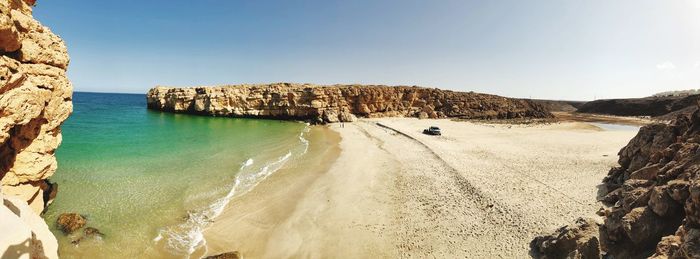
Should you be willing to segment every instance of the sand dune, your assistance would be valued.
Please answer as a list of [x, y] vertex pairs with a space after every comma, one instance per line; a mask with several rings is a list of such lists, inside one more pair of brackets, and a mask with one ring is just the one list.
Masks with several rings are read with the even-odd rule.
[[[246, 196], [233, 201], [226, 210], [205, 233], [209, 255], [236, 249], [251, 258], [324, 257], [424, 257], [517, 258], [528, 257], [528, 243], [536, 235], [546, 233], [583, 215], [589, 215], [600, 206], [596, 201], [596, 187], [615, 161], [617, 152], [636, 133], [631, 131], [605, 131], [586, 123], [568, 123], [545, 125], [493, 125], [445, 120], [394, 119], [383, 118], [329, 126], [341, 136], [339, 157], [329, 165], [305, 172], [299, 171], [293, 176], [284, 172], [271, 177]], [[421, 134], [421, 129], [438, 124], [443, 130], [445, 135], [437, 137]]]

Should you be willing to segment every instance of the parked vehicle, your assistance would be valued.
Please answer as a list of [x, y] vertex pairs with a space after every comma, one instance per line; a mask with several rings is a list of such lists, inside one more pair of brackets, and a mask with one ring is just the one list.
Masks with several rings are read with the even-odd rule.
[[441, 135], [441, 131], [439, 127], [433, 126], [432, 126], [427, 129], [424, 129], [423, 134], [432, 135]]

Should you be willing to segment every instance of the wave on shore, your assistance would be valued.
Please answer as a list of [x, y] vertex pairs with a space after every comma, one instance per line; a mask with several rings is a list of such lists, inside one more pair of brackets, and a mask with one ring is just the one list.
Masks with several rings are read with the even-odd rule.
[[266, 160], [250, 158], [243, 162], [230, 186], [226, 195], [217, 199], [206, 207], [198, 210], [189, 211], [183, 222], [179, 224], [165, 227], [160, 229], [158, 235], [152, 240], [157, 243], [164, 242], [162, 244], [167, 251], [175, 255], [184, 255], [188, 257], [206, 244], [203, 235], [204, 229], [218, 216], [219, 216], [228, 204], [233, 198], [244, 194], [250, 191], [259, 183], [280, 169], [292, 159], [296, 159], [304, 155], [308, 151], [309, 145], [309, 141], [304, 137], [311, 129], [307, 126], [301, 132], [299, 136], [299, 144], [290, 148], [285, 154], [269, 161], [259, 167], [255, 166], [256, 160]]

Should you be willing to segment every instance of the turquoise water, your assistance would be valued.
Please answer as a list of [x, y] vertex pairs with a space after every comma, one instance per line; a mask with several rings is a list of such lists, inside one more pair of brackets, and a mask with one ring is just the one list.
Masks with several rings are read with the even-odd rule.
[[[201, 231], [220, 211], [230, 198], [246, 191], [290, 160], [303, 155], [308, 147], [304, 135], [308, 127], [303, 123], [262, 120], [207, 117], [164, 113], [146, 110], [145, 95], [74, 93], [74, 112], [62, 127], [63, 142], [56, 154], [60, 168], [51, 179], [59, 185], [58, 196], [44, 216], [59, 240], [59, 254], [64, 258], [186, 257], [202, 245]], [[95, 227], [105, 234], [103, 238], [84, 239], [76, 245], [70, 242], [80, 237], [82, 232], [66, 236], [55, 228], [55, 221], [58, 215], [66, 212], [75, 212], [88, 216], [88, 226]]]

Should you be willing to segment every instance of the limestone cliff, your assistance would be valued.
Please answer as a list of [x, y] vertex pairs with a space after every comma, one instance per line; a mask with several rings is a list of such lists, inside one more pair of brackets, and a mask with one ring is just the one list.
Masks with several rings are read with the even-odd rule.
[[547, 118], [552, 116], [546, 108], [534, 101], [508, 98], [492, 95], [469, 92], [457, 92], [432, 88], [397, 86], [363, 85], [339, 85], [323, 86], [304, 84], [277, 83], [264, 85], [236, 85], [213, 87], [178, 88], [158, 87], [150, 89], [147, 95], [148, 108], [173, 112], [239, 117], [253, 117], [304, 120], [321, 123], [326, 122], [352, 121], [357, 117], [383, 117], [390, 116], [434, 118], [495, 119], [537, 118]]
[[[37, 215], [42, 211], [55, 190], [45, 180], [55, 172], [57, 165], [54, 153], [61, 141], [60, 126], [72, 111], [72, 86], [65, 75], [69, 60], [65, 44], [61, 39], [33, 18], [32, 11], [35, 0], [0, 0], [0, 188], [5, 197], [5, 205], [10, 204], [9, 200], [20, 200], [27, 203]], [[40, 233], [32, 232], [28, 240], [30, 247], [47, 240], [41, 240]], [[0, 206], [0, 210], [9, 210], [15, 212], [16, 206]], [[3, 218], [0, 223], [5, 224], [11, 220]], [[53, 257], [51, 251], [44, 251], [49, 257]], [[3, 216], [12, 215], [4, 212]]]

